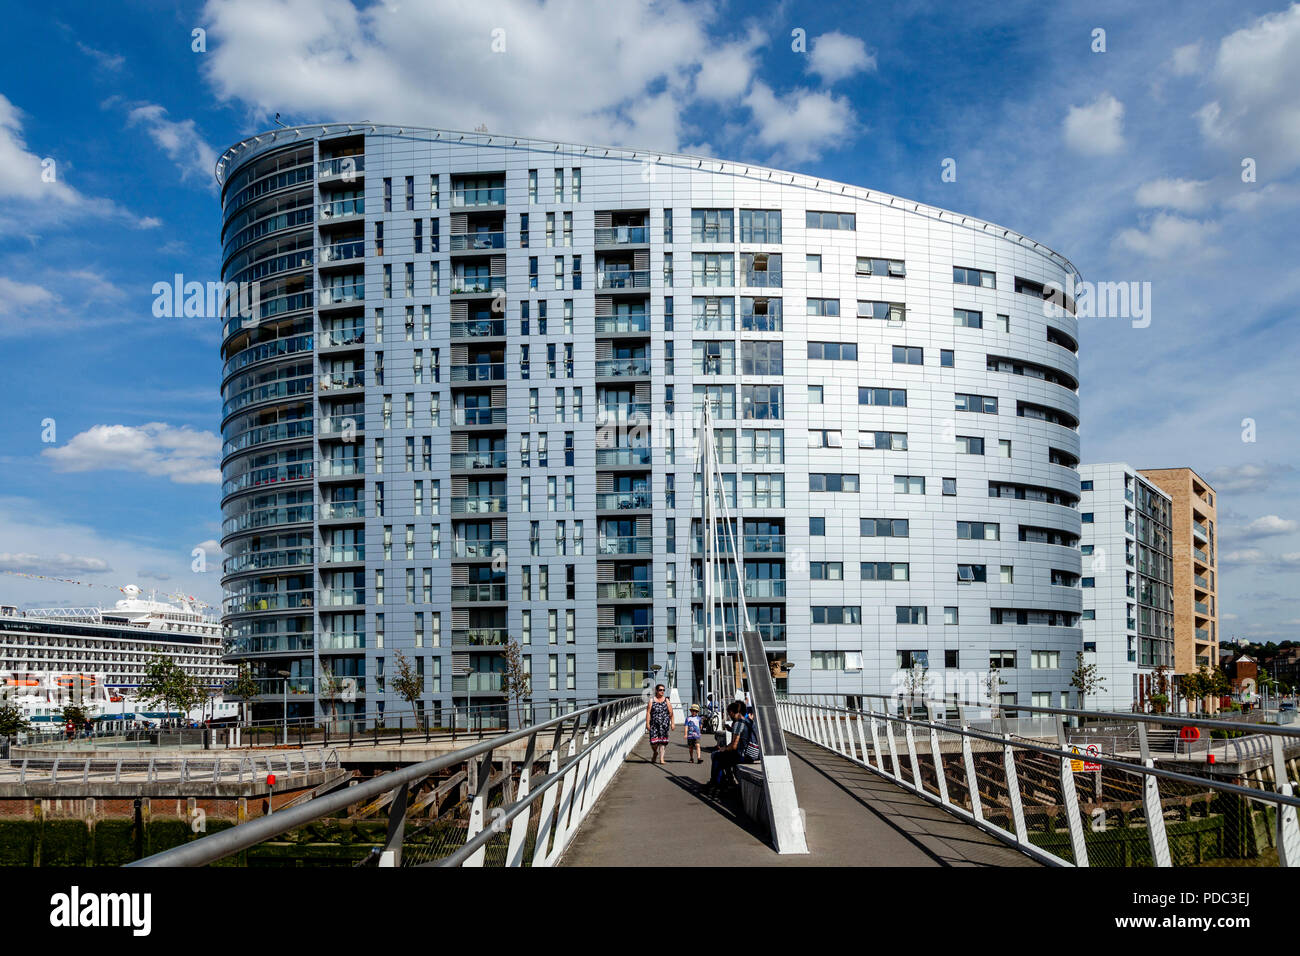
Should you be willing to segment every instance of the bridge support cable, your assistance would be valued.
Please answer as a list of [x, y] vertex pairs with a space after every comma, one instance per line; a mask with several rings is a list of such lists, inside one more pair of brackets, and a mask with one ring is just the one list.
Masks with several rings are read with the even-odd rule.
[[[733, 584], [735, 596], [734, 626], [738, 637], [738, 650], [759, 736], [769, 832], [776, 851], [782, 854], [808, 854], [803, 813], [799, 807], [789, 756], [785, 746], [780, 711], [761, 633], [750, 627], [745, 597], [744, 566], [737, 540], [738, 531], [731, 516], [717, 459], [711, 412], [706, 401], [700, 425], [699, 462], [702, 489], [703, 589], [707, 658], [706, 669], [710, 691], [740, 697], [727, 639], [726, 599]], [[714, 617], [715, 607], [721, 620], [723, 640], [722, 673], [717, 666]]]

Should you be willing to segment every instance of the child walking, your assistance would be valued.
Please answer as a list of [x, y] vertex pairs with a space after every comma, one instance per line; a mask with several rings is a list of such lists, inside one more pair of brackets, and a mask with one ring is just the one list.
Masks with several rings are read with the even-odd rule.
[[700, 705], [692, 704], [690, 710], [690, 714], [686, 719], [684, 725], [685, 740], [688, 748], [688, 762], [702, 763], [701, 748], [701, 736], [702, 730], [700, 712]]

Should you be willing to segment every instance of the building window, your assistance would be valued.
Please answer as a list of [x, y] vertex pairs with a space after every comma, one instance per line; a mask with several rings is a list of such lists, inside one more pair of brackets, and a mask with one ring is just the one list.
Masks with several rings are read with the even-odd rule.
[[855, 214], [807, 210], [806, 215], [806, 228], [813, 228], [843, 230], [856, 230], [856, 219]]
[[918, 624], [923, 625], [927, 623], [927, 608], [924, 606], [896, 606], [896, 624]]
[[996, 289], [995, 273], [990, 271], [954, 266], [953, 271], [953, 283], [985, 288]]

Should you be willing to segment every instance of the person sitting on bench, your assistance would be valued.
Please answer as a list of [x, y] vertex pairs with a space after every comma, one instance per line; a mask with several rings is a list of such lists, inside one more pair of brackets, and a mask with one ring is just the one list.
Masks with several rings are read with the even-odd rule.
[[715, 750], [712, 754], [711, 775], [708, 788], [715, 791], [722, 785], [724, 777], [731, 776], [731, 769], [741, 762], [754, 762], [754, 752], [757, 748], [757, 739], [756, 730], [752, 720], [747, 715], [743, 701], [732, 701], [727, 708], [727, 714], [732, 722], [730, 743]]

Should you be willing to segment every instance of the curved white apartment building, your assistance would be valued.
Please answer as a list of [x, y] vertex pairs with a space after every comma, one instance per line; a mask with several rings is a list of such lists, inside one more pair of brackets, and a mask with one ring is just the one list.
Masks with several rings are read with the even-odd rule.
[[703, 653], [692, 424], [704, 401], [712, 405], [751, 617], [768, 641], [779, 682], [793, 692], [890, 692], [906, 671], [927, 667], [931, 691], [972, 695], [995, 668], [999, 692], [1022, 704], [1062, 702], [1081, 639], [1077, 320], [1045, 311], [1042, 288], [1076, 276], [1068, 260], [1000, 226], [866, 189], [766, 168], [697, 157], [409, 127], [329, 124], [263, 133], [230, 147], [217, 164], [223, 199], [223, 280], [260, 283], [252, 314], [227, 318], [223, 338], [224, 613], [235, 652], [268, 681], [259, 710], [276, 716], [286, 689], [291, 714], [411, 712], [391, 688], [399, 650], [424, 677], [423, 710], [502, 704], [503, 643], [518, 639], [531, 673], [532, 701], [561, 708], [671, 677], [688, 699], [698, 695]]

